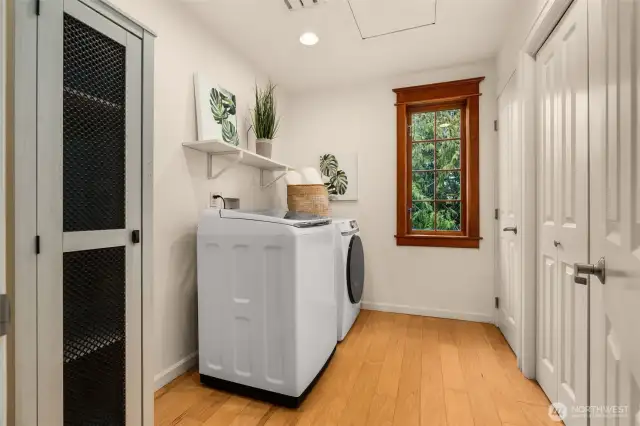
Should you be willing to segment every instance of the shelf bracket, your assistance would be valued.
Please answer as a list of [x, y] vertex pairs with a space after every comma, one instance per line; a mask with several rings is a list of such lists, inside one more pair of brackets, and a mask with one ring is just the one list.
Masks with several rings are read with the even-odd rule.
[[[244, 153], [240, 151], [232, 154], [228, 153], [223, 153], [217, 154], [209, 153], [207, 156], [207, 176], [209, 180], [214, 180], [218, 178], [228, 170], [234, 167], [242, 161]], [[212, 170], [213, 166], [213, 162], [212, 160], [214, 155], [227, 155], [225, 156], [233, 155], [235, 156], [234, 160], [230, 162], [223, 168], [214, 175]]]
[[289, 169], [285, 167], [284, 171], [267, 184], [264, 183], [264, 171], [266, 170], [261, 169], [261, 174], [260, 178], [261, 182], [261, 188], [264, 189], [271, 187], [273, 185], [282, 178], [288, 174]]

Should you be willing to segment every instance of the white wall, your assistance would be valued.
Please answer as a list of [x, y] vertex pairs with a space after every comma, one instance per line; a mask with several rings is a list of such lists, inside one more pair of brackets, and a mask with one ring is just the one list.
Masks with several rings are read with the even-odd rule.
[[[366, 257], [366, 279], [364, 300], [382, 309], [491, 321], [493, 317], [494, 275], [494, 173], [497, 136], [492, 127], [497, 114], [495, 60], [390, 78], [358, 87], [340, 88], [309, 93], [297, 93], [289, 98], [288, 135], [282, 154], [292, 165], [316, 165], [320, 154], [334, 150], [350, 150], [359, 152], [359, 202], [333, 202], [332, 207], [335, 216], [357, 218], [360, 224]], [[394, 88], [477, 77], [485, 76], [486, 80], [481, 84], [480, 115], [480, 173], [481, 235], [484, 239], [479, 250], [473, 249], [411, 247], [396, 247], [394, 237], [396, 225], [396, 120]]]
[[498, 77], [498, 94], [505, 87], [512, 73], [516, 70], [518, 62], [518, 55], [525, 43], [526, 39], [548, 2], [553, 0], [526, 0], [521, 2], [517, 15], [514, 17], [509, 30], [500, 49], [497, 57]]
[[[196, 140], [195, 104], [193, 82], [193, 73], [202, 71], [237, 95], [241, 146], [245, 143], [247, 126], [243, 124], [253, 95], [253, 86], [256, 80], [264, 83], [265, 77], [223, 44], [180, 3], [172, 0], [113, 0], [114, 4], [158, 33], [155, 48], [155, 54], [154, 235], [154, 319], [156, 384], [161, 385], [195, 361], [194, 354], [197, 348], [196, 249], [196, 226], [200, 211], [208, 207], [209, 191], [222, 191], [224, 196], [239, 197], [243, 208], [265, 208], [275, 202], [275, 189], [264, 191], [259, 188], [259, 171], [243, 166], [231, 171], [214, 181], [206, 180], [206, 156], [202, 153], [182, 148], [182, 142]], [[214, 164], [219, 168], [226, 161], [221, 159]]]

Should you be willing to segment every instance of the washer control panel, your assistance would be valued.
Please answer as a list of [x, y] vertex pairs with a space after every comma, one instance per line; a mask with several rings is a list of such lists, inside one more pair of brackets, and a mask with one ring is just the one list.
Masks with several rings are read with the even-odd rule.
[[339, 219], [335, 222], [340, 233], [344, 236], [348, 236], [353, 235], [359, 232], [359, 227], [358, 222], [354, 219]]

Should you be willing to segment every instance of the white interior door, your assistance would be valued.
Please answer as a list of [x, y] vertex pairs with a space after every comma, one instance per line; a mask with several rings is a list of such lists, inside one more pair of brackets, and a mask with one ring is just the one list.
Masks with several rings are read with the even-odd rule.
[[606, 261], [606, 279], [604, 284], [596, 277], [590, 277], [591, 316], [590, 375], [591, 405], [605, 408], [594, 411], [591, 425], [640, 425], [640, 0], [589, 0], [591, 172], [591, 263], [595, 264], [603, 256]]
[[514, 74], [499, 99], [500, 116], [499, 121], [499, 252], [500, 271], [499, 312], [498, 324], [503, 334], [516, 355], [520, 355], [520, 332], [521, 270], [521, 238], [517, 231], [521, 221], [521, 210], [523, 193], [521, 189], [521, 161], [520, 112], [517, 94], [517, 76]]
[[[539, 204], [538, 342], [537, 373], [538, 381], [552, 402], [560, 402], [569, 407], [588, 404], [587, 378], [588, 368], [588, 288], [574, 283], [574, 263], [584, 263], [588, 256], [589, 229], [588, 204], [588, 151], [589, 147], [588, 118], [588, 54], [587, 31], [587, 0], [576, 0], [540, 51], [536, 57], [538, 80]], [[575, 416], [564, 421], [569, 425], [586, 425], [586, 417]]]

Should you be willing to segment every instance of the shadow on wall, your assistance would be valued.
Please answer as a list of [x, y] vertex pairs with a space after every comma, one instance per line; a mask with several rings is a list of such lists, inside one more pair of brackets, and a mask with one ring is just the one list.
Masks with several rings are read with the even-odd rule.
[[[167, 293], [164, 301], [165, 305], [163, 310], [165, 314], [161, 319], [159, 328], [156, 333], [163, 342], [163, 347], [176, 347], [197, 349], [197, 338], [198, 334], [197, 319], [196, 250], [196, 227], [191, 232], [181, 237], [171, 246], [167, 268], [167, 276], [174, 278], [175, 285], [167, 286]], [[163, 340], [168, 336], [174, 336], [179, 342]], [[175, 362], [174, 359], [163, 360], [163, 364]], [[182, 357], [190, 354], [186, 353]]]
[[[188, 174], [193, 184], [199, 181], [207, 181], [207, 156], [200, 152], [191, 149], [187, 149], [180, 146], [181, 153], [184, 157], [188, 172]], [[193, 185], [194, 191], [194, 195], [198, 193]]]

